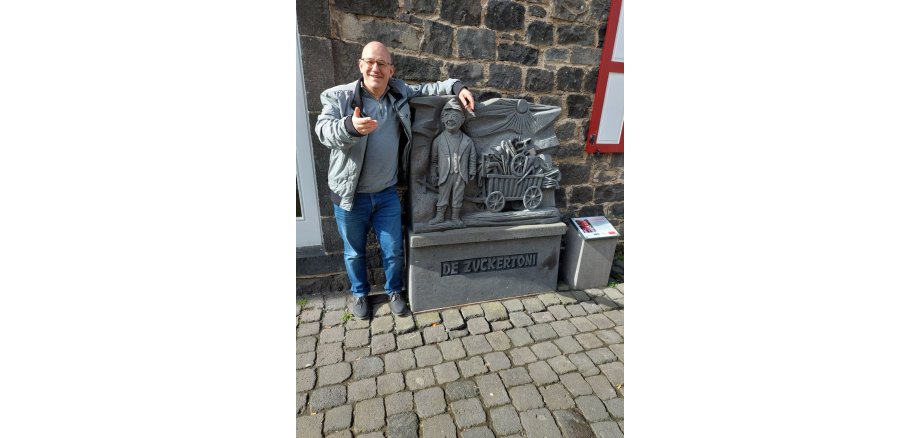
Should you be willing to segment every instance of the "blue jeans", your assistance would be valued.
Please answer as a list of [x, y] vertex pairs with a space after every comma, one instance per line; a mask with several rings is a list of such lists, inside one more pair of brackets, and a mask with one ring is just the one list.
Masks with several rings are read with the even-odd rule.
[[352, 294], [356, 297], [366, 296], [371, 288], [367, 280], [366, 245], [368, 232], [373, 225], [381, 250], [386, 280], [385, 289], [388, 294], [401, 291], [403, 284], [403, 246], [401, 217], [402, 209], [395, 186], [376, 193], [355, 193], [351, 211], [346, 211], [333, 203], [337, 226], [344, 243], [344, 258], [346, 269], [351, 285]]

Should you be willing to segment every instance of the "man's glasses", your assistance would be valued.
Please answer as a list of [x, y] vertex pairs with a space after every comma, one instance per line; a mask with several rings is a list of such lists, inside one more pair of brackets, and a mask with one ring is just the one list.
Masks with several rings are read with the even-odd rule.
[[368, 64], [372, 69], [375, 63], [376, 64], [381, 68], [385, 68], [389, 66], [394, 65], [393, 64], [386, 61], [370, 59], [360, 58], [358, 59]]

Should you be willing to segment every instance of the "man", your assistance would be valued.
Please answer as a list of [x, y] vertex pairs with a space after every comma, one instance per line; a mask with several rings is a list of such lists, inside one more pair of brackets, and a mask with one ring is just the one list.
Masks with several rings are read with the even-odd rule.
[[412, 132], [408, 100], [421, 96], [456, 94], [468, 110], [474, 110], [473, 94], [455, 79], [433, 83], [410, 85], [393, 77], [395, 70], [390, 53], [382, 43], [374, 41], [364, 46], [358, 64], [362, 77], [357, 81], [328, 89], [321, 94], [322, 112], [317, 118], [316, 132], [321, 143], [331, 149], [328, 179], [338, 230], [344, 243], [344, 260], [354, 299], [353, 314], [359, 319], [370, 318], [370, 306], [366, 300], [369, 289], [366, 266], [366, 235], [373, 226], [381, 249], [386, 280], [385, 287], [393, 314], [407, 315], [407, 307], [400, 292], [402, 288], [403, 254], [401, 219], [402, 208], [395, 187], [398, 171], [407, 172]]
[[432, 183], [437, 185], [439, 189], [439, 195], [436, 207], [436, 216], [428, 223], [432, 225], [443, 222], [445, 218], [445, 211], [450, 204], [451, 210], [451, 221], [453, 226], [463, 226], [460, 214], [466, 184], [476, 175], [477, 163], [474, 145], [470, 137], [459, 131], [465, 119], [462, 106], [454, 99], [450, 99], [445, 105], [442, 111], [441, 119], [446, 129], [435, 138], [432, 145], [429, 178]]

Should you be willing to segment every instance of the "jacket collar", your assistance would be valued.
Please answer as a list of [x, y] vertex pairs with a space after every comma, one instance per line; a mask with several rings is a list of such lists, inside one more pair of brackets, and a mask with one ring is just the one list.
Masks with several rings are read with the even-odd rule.
[[[363, 88], [363, 78], [359, 78], [355, 83], [355, 88], [351, 104], [351, 108], [360, 107], [362, 106], [361, 99]], [[395, 101], [398, 102], [405, 97], [399, 92], [394, 81], [391, 79], [388, 84], [387, 90], [384, 95], [388, 94], [392, 96]]]

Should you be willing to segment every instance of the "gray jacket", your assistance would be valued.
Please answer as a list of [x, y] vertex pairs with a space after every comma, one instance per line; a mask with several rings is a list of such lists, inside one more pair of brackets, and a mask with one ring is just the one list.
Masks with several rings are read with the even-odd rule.
[[[341, 85], [329, 89], [321, 93], [322, 111], [317, 119], [315, 131], [321, 143], [330, 149], [328, 184], [334, 200], [343, 210], [350, 211], [363, 164], [367, 141], [367, 137], [357, 132], [351, 119], [355, 107], [362, 107], [360, 91], [362, 79], [355, 82]], [[400, 145], [401, 169], [404, 173], [408, 171], [408, 162], [412, 136], [409, 101], [413, 97], [456, 94], [464, 87], [458, 80], [454, 79], [432, 83], [409, 85], [399, 79], [390, 79], [386, 97], [396, 111], [402, 130]]]

